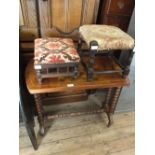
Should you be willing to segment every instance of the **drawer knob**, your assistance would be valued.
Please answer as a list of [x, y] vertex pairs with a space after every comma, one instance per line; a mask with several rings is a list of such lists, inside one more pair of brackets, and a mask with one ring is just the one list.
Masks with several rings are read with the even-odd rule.
[[124, 1], [121, 0], [117, 2], [117, 7], [118, 5], [119, 9], [123, 9], [125, 5]]

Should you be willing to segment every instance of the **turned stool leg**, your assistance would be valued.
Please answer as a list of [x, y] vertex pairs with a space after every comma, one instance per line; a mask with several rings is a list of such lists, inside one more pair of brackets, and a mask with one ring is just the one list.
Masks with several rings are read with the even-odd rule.
[[37, 78], [37, 79], [40, 85], [42, 83], [41, 70], [36, 70]]
[[80, 55], [81, 58], [82, 55], [82, 48], [81, 50], [82, 45], [82, 41], [81, 37], [78, 41], [78, 47], [77, 47], [79, 55]]
[[87, 80], [90, 81], [93, 79], [94, 70], [93, 67], [94, 63], [94, 59], [95, 58], [91, 57], [89, 59], [88, 69], [87, 74]]
[[88, 65], [87, 78], [88, 82], [89, 81], [93, 79], [94, 69], [94, 65], [95, 53], [97, 53], [98, 45], [99, 44], [95, 41], [91, 41], [93, 42], [90, 42], [90, 46], [89, 57]]
[[121, 89], [123, 88], [119, 87], [117, 89], [116, 87], [114, 94], [112, 98], [112, 100], [110, 104], [108, 114], [107, 112], [109, 122], [108, 125], [108, 127], [110, 127], [112, 123], [113, 119], [113, 117], [112, 117], [116, 107], [120, 93], [121, 93]]
[[124, 78], [127, 77], [130, 71], [130, 65], [132, 61], [132, 59], [134, 55], [134, 54], [133, 50], [130, 50], [129, 53], [129, 55], [126, 63], [124, 68], [123, 75]]
[[42, 105], [41, 100], [41, 95], [39, 94], [35, 94], [34, 97], [37, 111], [39, 124], [40, 126], [40, 134], [43, 135], [45, 134], [44, 119], [44, 114]]
[[75, 65], [74, 67], [74, 71], [73, 76], [75, 80], [79, 75], [78, 69], [78, 65]]

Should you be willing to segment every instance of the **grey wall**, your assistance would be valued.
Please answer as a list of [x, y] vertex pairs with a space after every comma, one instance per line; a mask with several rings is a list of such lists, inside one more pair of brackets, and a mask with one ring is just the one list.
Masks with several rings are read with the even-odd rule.
[[[135, 109], [135, 57], [134, 55], [130, 68], [130, 72], [129, 76], [130, 82], [130, 86], [128, 87], [124, 87], [121, 93], [118, 103], [116, 110], [117, 111], [134, 111]], [[130, 34], [134, 39], [135, 37], [135, 10], [134, 10], [131, 18], [128, 30], [128, 34]]]
[[128, 29], [128, 34], [130, 34], [134, 39], [135, 37], [135, 9], [134, 9], [130, 22]]

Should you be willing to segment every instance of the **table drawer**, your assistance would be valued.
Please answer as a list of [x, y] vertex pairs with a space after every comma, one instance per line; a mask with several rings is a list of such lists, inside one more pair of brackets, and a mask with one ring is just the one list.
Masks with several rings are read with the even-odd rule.
[[133, 10], [135, 1], [133, 0], [109, 0], [108, 2], [108, 6], [107, 13], [110, 14], [118, 14], [127, 15], [131, 15]]

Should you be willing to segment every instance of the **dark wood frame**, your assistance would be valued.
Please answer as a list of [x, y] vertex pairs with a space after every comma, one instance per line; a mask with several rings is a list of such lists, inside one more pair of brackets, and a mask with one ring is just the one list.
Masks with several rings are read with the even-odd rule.
[[[125, 62], [122, 65], [119, 61], [114, 55], [113, 52], [116, 50], [105, 50], [99, 51], [98, 49], [98, 45], [97, 41], [91, 41], [89, 47], [88, 56], [89, 58], [88, 65], [85, 63], [84, 62], [82, 56], [83, 58], [83, 52], [81, 48], [84, 41], [80, 38], [78, 42], [78, 50], [81, 58], [81, 62], [83, 65], [87, 73], [87, 81], [91, 81], [93, 79], [93, 75], [96, 74], [106, 74], [117, 73], [121, 73], [123, 78], [127, 77], [130, 71], [130, 65], [134, 54], [133, 49], [117, 49], [117, 51], [120, 50], [123, 52], [128, 52], [128, 56]], [[103, 56], [112, 57], [116, 64], [117, 63], [121, 69], [117, 70], [108, 70], [94, 71], [94, 68], [93, 68], [95, 61], [94, 61], [96, 54], [103, 54], [100, 56]]]
[[[79, 64], [80, 63], [75, 62], [75, 63], [73, 62], [71, 63], [63, 63], [57, 64], [59, 63], [55, 64], [38, 64], [34, 66], [36, 71], [36, 75], [37, 79], [40, 84], [42, 83], [42, 79], [47, 78], [61, 77], [70, 76], [74, 78], [77, 78], [79, 74], [78, 68]], [[66, 68], [66, 72], [60, 72], [60, 68]], [[50, 71], [51, 69], [55, 69], [57, 71], [55, 72], [50, 73], [49, 69]], [[70, 69], [68, 68], [72, 68], [73, 70], [74, 71], [70, 71]], [[44, 70], [45, 72], [42, 71]]]
[[107, 114], [108, 120], [107, 127], [110, 127], [112, 123], [113, 119], [113, 115], [118, 101], [118, 99], [120, 95], [122, 88], [123, 87], [115, 87], [113, 88], [107, 88], [106, 100], [103, 102], [101, 107], [96, 109], [94, 109], [87, 111], [82, 111], [69, 113], [53, 114], [44, 114], [43, 106], [42, 102], [41, 97], [42, 94], [34, 94], [35, 101], [37, 112], [38, 120], [40, 128], [40, 133], [41, 135], [45, 135], [46, 130], [45, 125], [45, 121], [46, 121], [57, 118], [70, 117], [83, 115], [90, 114], [94, 114], [101, 113], [105, 112]]

